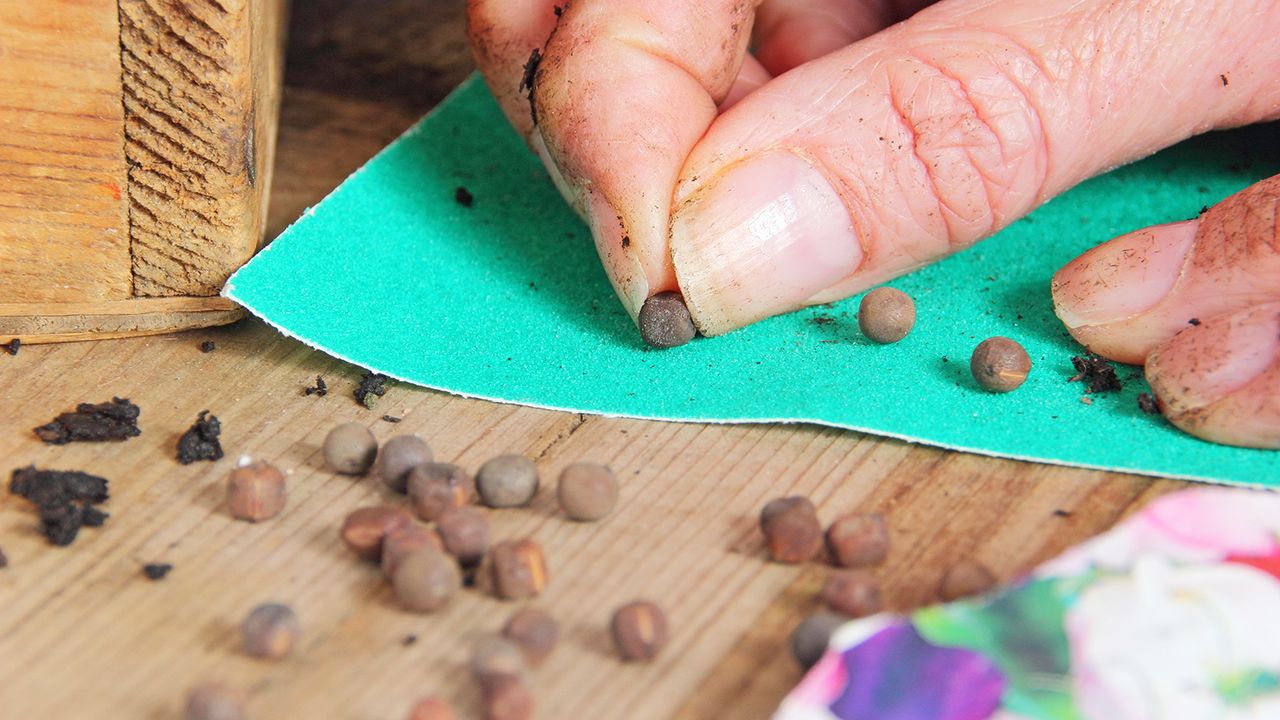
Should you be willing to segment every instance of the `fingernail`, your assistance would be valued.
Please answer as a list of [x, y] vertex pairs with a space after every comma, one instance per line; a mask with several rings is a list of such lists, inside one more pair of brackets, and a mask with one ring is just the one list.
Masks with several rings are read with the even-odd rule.
[[809, 298], [857, 271], [864, 254], [843, 201], [822, 172], [794, 152], [780, 151], [735, 164], [680, 205], [672, 221], [671, 252], [681, 290], [697, 325], [704, 334], [716, 335], [763, 318], [802, 307]]
[[1199, 227], [1198, 219], [1148, 228], [1119, 237], [1094, 248], [1074, 260], [1056, 273], [1051, 284], [1056, 313], [1069, 328], [1107, 324], [1125, 320], [1144, 313], [1156, 306], [1173, 288], [1181, 274]]
[[633, 318], [637, 318], [641, 308], [649, 293], [649, 281], [636, 249], [630, 239], [619, 213], [601, 194], [587, 190], [587, 218], [597, 250], [616, 293], [627, 311]]
[[1176, 410], [1184, 411], [1209, 405], [1248, 386], [1280, 358], [1280, 303], [1271, 303], [1210, 320], [1202, 325], [1189, 327], [1151, 355], [1146, 368], [1146, 375], [1163, 398], [1176, 398]]

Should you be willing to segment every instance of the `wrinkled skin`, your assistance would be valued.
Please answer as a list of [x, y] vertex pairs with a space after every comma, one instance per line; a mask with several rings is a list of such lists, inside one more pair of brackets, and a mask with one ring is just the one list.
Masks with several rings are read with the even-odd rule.
[[[1280, 118], [1280, 3], [1238, 0], [754, 0], [572, 0], [558, 15], [555, 0], [470, 0], [468, 32], [481, 69], [513, 124], [541, 157], [563, 193], [588, 222], [615, 290], [633, 317], [651, 294], [679, 290], [703, 334], [723, 333], [769, 316], [856, 293], [969, 246], [1090, 176], [1205, 131]], [[1142, 364], [1166, 415], [1182, 429], [1215, 442], [1280, 448], [1280, 178], [1272, 178], [1223, 201], [1196, 220], [1134, 231], [1083, 254], [1051, 279], [1055, 308], [1071, 333], [1092, 350], [1113, 360]], [[520, 89], [532, 50], [541, 51], [531, 92]]]

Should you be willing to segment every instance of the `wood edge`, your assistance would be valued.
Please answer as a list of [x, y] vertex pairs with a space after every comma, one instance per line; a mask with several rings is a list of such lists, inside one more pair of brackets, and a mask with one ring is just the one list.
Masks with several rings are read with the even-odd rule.
[[10, 312], [14, 310], [32, 310], [33, 306], [24, 304], [0, 304], [0, 342], [17, 339], [24, 344], [54, 343], [154, 335], [229, 324], [247, 315], [243, 309], [222, 298], [141, 298], [130, 300], [96, 303], [76, 303], [39, 306], [39, 312]]
[[8, 319], [23, 317], [64, 317], [82, 315], [117, 316], [169, 313], [191, 313], [222, 312], [239, 309], [237, 304], [225, 298], [217, 297], [164, 297], [134, 298], [122, 300], [66, 303], [0, 303], [0, 324]]

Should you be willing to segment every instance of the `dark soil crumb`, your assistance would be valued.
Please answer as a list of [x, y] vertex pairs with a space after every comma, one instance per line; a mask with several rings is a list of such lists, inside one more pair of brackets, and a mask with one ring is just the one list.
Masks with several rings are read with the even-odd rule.
[[184, 465], [203, 460], [215, 461], [223, 457], [223, 451], [219, 440], [221, 425], [217, 417], [210, 414], [208, 409], [200, 412], [196, 421], [181, 437], [177, 446], [177, 461]]
[[834, 324], [835, 322], [835, 318], [829, 315], [817, 315], [809, 319], [809, 323], [820, 326]]
[[1061, 509], [1055, 509], [1052, 514], [1057, 517], [1068, 517], [1073, 514], [1069, 511]]
[[370, 372], [366, 372], [362, 377], [354, 393], [355, 399], [367, 408], [372, 408], [378, 399], [384, 395], [386, 391], [385, 384], [389, 379], [386, 375]]
[[21, 341], [17, 338], [13, 338], [3, 346], [7, 353], [12, 356], [16, 356], [18, 353], [21, 346]]
[[1193, 318], [1189, 319], [1188, 323], [1193, 326], [1198, 326], [1202, 323], [1201, 322], [1198, 318]]
[[1137, 395], [1137, 404], [1141, 411], [1146, 414], [1160, 414], [1161, 412], [1157, 402], [1153, 395], [1149, 393], [1141, 393]]
[[1220, 74], [1220, 80], [1223, 87], [1227, 87], [1229, 84], [1229, 80], [1226, 74]]
[[540, 48], [534, 48], [523, 69], [523, 76], [518, 91], [526, 91], [529, 100], [531, 117], [534, 125], [538, 124], [537, 110], [534, 99], [536, 76], [542, 57]]
[[212, 352], [216, 349], [216, 345], [214, 341], [210, 340], [206, 340], [200, 344], [200, 348], [201, 352], [206, 353]]
[[418, 636], [415, 634], [406, 635], [401, 641], [402, 645], [407, 647], [416, 644], [418, 640]]
[[1069, 382], [1083, 381], [1086, 385], [1086, 393], [1097, 393], [1121, 390], [1122, 384], [1112, 364], [1095, 355], [1073, 356], [1070, 361], [1078, 373], [1069, 379]]
[[34, 429], [35, 434], [47, 444], [61, 445], [77, 441], [121, 441], [141, 434], [137, 421], [140, 411], [139, 407], [128, 400], [117, 397], [108, 402], [94, 404], [84, 403], [78, 404], [75, 411], [61, 414], [49, 423]]
[[0, 569], [5, 569], [8, 565], [8, 559], [4, 553], [2, 548], [0, 548]]
[[64, 546], [72, 544], [82, 526], [99, 527], [109, 516], [94, 505], [108, 500], [108, 481], [104, 478], [77, 471], [39, 470], [34, 466], [13, 470], [9, 489], [11, 493], [23, 497], [35, 505], [40, 515], [42, 531], [53, 545]]
[[631, 240], [629, 235], [624, 235], [621, 242], [621, 246], [624, 248], [628, 248], [631, 244]]
[[568, 4], [562, 6], [553, 6], [553, 12], [557, 18], [561, 17], [565, 9], [567, 8]]
[[317, 375], [315, 381], [315, 386], [304, 388], [304, 395], [308, 396], [315, 395], [321, 397], [327, 395], [328, 391], [327, 385], [322, 376]]
[[391, 423], [398, 423], [402, 421], [402, 418], [396, 417], [389, 415], [384, 415], [381, 419], [386, 422]]
[[143, 566], [143, 572], [146, 578], [152, 581], [157, 581], [165, 578], [172, 569], [174, 565], [167, 563], [150, 563]]
[[455, 191], [455, 201], [460, 205], [467, 208], [472, 207], [474, 199], [471, 193], [464, 186], [458, 186]]

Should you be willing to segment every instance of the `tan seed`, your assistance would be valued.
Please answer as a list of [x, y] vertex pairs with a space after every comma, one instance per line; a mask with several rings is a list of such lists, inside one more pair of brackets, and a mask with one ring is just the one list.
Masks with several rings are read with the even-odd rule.
[[283, 510], [287, 502], [285, 477], [276, 467], [265, 461], [259, 461], [235, 468], [230, 473], [227, 488], [228, 510], [233, 517], [253, 522], [259, 522], [273, 517]]
[[579, 521], [595, 521], [603, 518], [612, 512], [618, 501], [619, 489], [615, 474], [606, 466], [601, 464], [580, 462], [569, 465], [561, 473], [557, 487], [557, 497], [568, 518]]
[[840, 518], [829, 527], [826, 534], [826, 543], [835, 564], [842, 567], [862, 567], [880, 564], [886, 558], [891, 540], [882, 515], [857, 513]]
[[184, 714], [185, 720], [245, 720], [245, 697], [243, 692], [221, 683], [205, 683], [193, 687], [187, 692]]
[[412, 553], [400, 561], [392, 578], [392, 585], [398, 599], [403, 607], [413, 612], [428, 613], [443, 607], [461, 587], [461, 575], [457, 565], [452, 559], [437, 550], [427, 547]]
[[408, 475], [415, 467], [432, 461], [433, 455], [430, 447], [423, 439], [415, 435], [402, 435], [391, 438], [382, 448], [377, 457], [378, 473], [385, 485], [394, 492], [405, 493]]
[[438, 551], [444, 552], [443, 542], [435, 530], [418, 523], [410, 523], [387, 534], [384, 539], [381, 555], [381, 566], [385, 576], [391, 578], [403, 558], [416, 551], [425, 547], [431, 547]]
[[916, 310], [914, 302], [910, 296], [898, 289], [887, 287], [879, 287], [868, 292], [860, 302], [858, 313], [858, 324], [863, 334], [874, 342], [884, 344], [895, 343], [903, 339], [913, 328], [916, 318]]
[[522, 680], [517, 676], [497, 674], [484, 677], [481, 681], [483, 719], [488, 720], [530, 720], [533, 715], [534, 702], [532, 694]]
[[301, 627], [295, 612], [285, 604], [269, 603], [255, 607], [243, 621], [241, 627], [243, 647], [248, 655], [263, 659], [278, 660], [290, 655], [301, 633]]
[[454, 556], [464, 565], [472, 565], [478, 563], [488, 550], [490, 542], [490, 524], [484, 513], [474, 508], [464, 507], [449, 512], [440, 518], [436, 526], [446, 551]]
[[414, 706], [408, 720], [455, 720], [455, 716], [450, 705], [442, 699], [435, 697], [429, 697], [421, 700]]
[[799, 496], [776, 499], [767, 504], [761, 511], [761, 527], [770, 557], [779, 563], [794, 564], [813, 559], [821, 550], [823, 539], [822, 529], [812, 502]]
[[828, 608], [834, 612], [854, 618], [864, 617], [880, 612], [882, 604], [880, 583], [871, 573], [860, 570], [845, 570], [836, 572], [829, 576], [824, 586], [822, 596]]
[[435, 521], [448, 512], [470, 503], [475, 492], [474, 480], [463, 469], [455, 465], [446, 463], [426, 463], [415, 468], [408, 474], [407, 489], [419, 517], [428, 522]]
[[380, 559], [384, 539], [388, 534], [413, 522], [412, 514], [404, 508], [388, 506], [376, 506], [358, 509], [347, 516], [340, 530], [340, 536], [345, 544], [362, 558], [374, 560]]
[[537, 665], [544, 661], [554, 648], [558, 640], [559, 632], [558, 623], [546, 612], [533, 608], [526, 608], [518, 611], [509, 618], [502, 628], [502, 635], [517, 645], [521, 650], [525, 658], [530, 664]]
[[343, 474], [356, 475], [363, 474], [372, 466], [377, 454], [377, 441], [368, 428], [361, 424], [352, 422], [337, 426], [328, 433], [323, 444], [323, 454], [328, 466], [336, 472]]
[[957, 563], [947, 570], [940, 584], [939, 595], [945, 601], [951, 601], [984, 593], [992, 589], [996, 584], [996, 579], [986, 567], [972, 559], [965, 559]]
[[611, 623], [611, 633], [615, 644], [622, 659], [629, 661], [648, 661], [655, 657], [666, 644], [668, 631], [665, 615], [657, 605], [648, 601], [634, 601], [615, 610]]
[[494, 508], [522, 507], [528, 504], [537, 492], [539, 485], [539, 478], [536, 466], [530, 459], [520, 455], [509, 454], [496, 457], [483, 464], [475, 477], [477, 491], [483, 503]]
[[546, 561], [540, 546], [530, 538], [517, 541], [502, 541], [493, 546], [489, 556], [493, 588], [498, 597], [511, 600], [519, 600], [537, 596], [545, 587], [548, 577]]
[[985, 340], [976, 347], [971, 357], [970, 369], [973, 376], [979, 385], [988, 392], [1001, 393], [1012, 391], [1023, 384], [1031, 369], [1031, 360], [1023, 347], [1012, 339], [997, 336]]
[[524, 656], [519, 647], [509, 640], [495, 635], [483, 638], [474, 646], [471, 658], [470, 667], [473, 674], [478, 680], [488, 676], [502, 674], [524, 678], [527, 673], [527, 666]]

